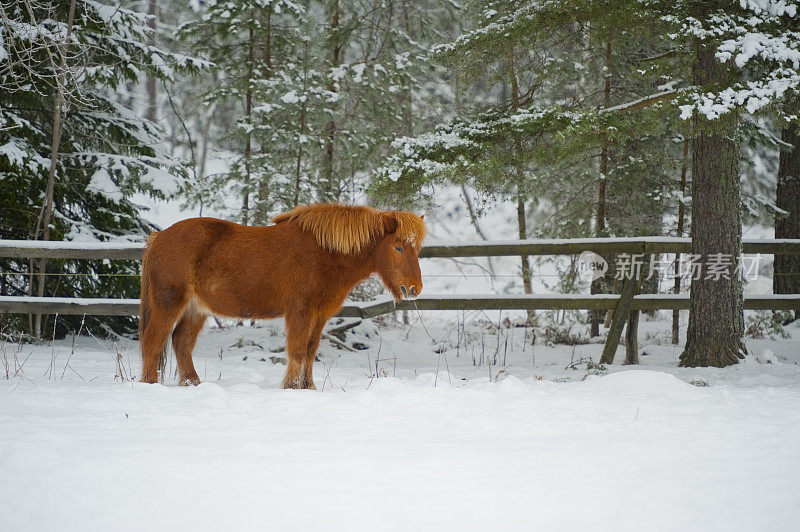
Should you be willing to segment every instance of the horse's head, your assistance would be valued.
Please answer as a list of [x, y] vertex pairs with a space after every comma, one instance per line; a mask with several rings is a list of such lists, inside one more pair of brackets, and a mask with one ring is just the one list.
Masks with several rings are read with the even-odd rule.
[[425, 235], [425, 225], [422, 217], [405, 212], [388, 211], [383, 213], [384, 233], [375, 250], [376, 269], [383, 282], [392, 294], [396, 300], [405, 299], [415, 299], [421, 292], [423, 286], [419, 264], [419, 253], [422, 241]]

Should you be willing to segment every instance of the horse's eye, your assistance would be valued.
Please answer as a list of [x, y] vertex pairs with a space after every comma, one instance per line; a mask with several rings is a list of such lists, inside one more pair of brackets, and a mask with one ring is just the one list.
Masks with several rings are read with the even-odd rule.
[[395, 250], [396, 249], [399, 252], [403, 252], [403, 250], [402, 246], [396, 246]]

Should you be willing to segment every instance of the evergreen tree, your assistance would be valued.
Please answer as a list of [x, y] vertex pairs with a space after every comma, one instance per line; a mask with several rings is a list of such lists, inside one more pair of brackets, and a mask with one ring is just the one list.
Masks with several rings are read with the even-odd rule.
[[[787, 117], [781, 131], [782, 144], [780, 151], [776, 191], [776, 205], [782, 212], [775, 217], [775, 238], [800, 239], [800, 132], [796, 121]], [[793, 255], [776, 255], [774, 259], [773, 284], [773, 292], [777, 294], [800, 294], [800, 257]], [[784, 106], [787, 111], [785, 115], [800, 113], [800, 97], [789, 97]], [[795, 309], [794, 319], [800, 319], [800, 309]]]
[[[661, 70], [646, 61], [664, 50], [666, 42], [649, 32], [615, 32], [613, 28], [631, 9], [620, 12], [591, 5], [561, 12], [551, 5], [551, 13], [535, 12], [539, 2], [475, 2], [470, 11], [476, 27], [453, 42], [434, 48], [435, 55], [458, 71], [458, 83], [488, 94], [481, 103], [460, 109], [460, 116], [431, 136], [396, 140], [397, 153], [378, 174], [375, 193], [399, 196], [443, 180], [469, 184], [482, 193], [513, 201], [517, 205], [519, 236], [603, 236], [659, 233], [671, 186], [670, 172], [674, 172], [674, 143], [670, 136], [678, 117], [651, 109], [634, 114], [607, 111], [635, 96], [646, 97], [667, 83]], [[549, 212], [548, 224], [532, 228], [527, 221], [527, 204]], [[530, 292], [530, 275], [526, 257], [522, 257], [523, 290]], [[592, 292], [611, 288], [594, 284]], [[593, 331], [595, 335], [599, 317], [595, 314]]]
[[[154, 228], [140, 217], [140, 208], [130, 200], [133, 193], [142, 191], [162, 196], [177, 192], [177, 183], [183, 173], [182, 166], [159, 148], [160, 132], [156, 126], [141, 119], [117, 101], [116, 89], [126, 82], [136, 82], [145, 72], [169, 81], [175, 68], [194, 69], [201, 65], [188, 58], [167, 53], [147, 45], [147, 17], [121, 8], [83, 0], [26, 0], [21, 2], [2, 2], [0, 54], [0, 239], [140, 240]], [[1, 259], [4, 295], [31, 295], [135, 297], [138, 292], [137, 264], [128, 262], [42, 261], [37, 265], [32, 261]], [[87, 318], [88, 325], [130, 333], [136, 328], [133, 318]], [[59, 318], [55, 335], [76, 329], [81, 317]], [[29, 322], [26, 328], [36, 335], [52, 328]], [[25, 325], [19, 318], [14, 318], [17, 330]]]
[[[696, 115], [693, 124], [697, 132], [692, 141], [692, 253], [704, 266], [715, 256], [728, 258], [723, 274], [716, 278], [708, 275], [705, 266], [700, 277], [692, 280], [690, 314], [686, 346], [681, 358], [682, 365], [697, 366], [725, 366], [736, 362], [746, 352], [743, 342], [744, 324], [742, 306], [742, 280], [735, 267], [741, 253], [741, 204], [737, 118], [734, 113], [728, 113], [709, 125], [705, 116]], [[695, 45], [694, 80], [697, 87], [730, 84], [735, 75], [732, 69], [720, 63], [714, 56], [714, 47], [698, 41]]]
[[201, 54], [211, 40], [219, 45], [211, 48], [208, 57], [216, 66], [217, 84], [206, 95], [207, 106], [234, 103], [235, 113], [241, 116], [227, 146], [237, 155], [230, 171], [216, 182], [217, 188], [236, 190], [243, 198], [242, 218], [265, 224], [273, 213], [310, 201], [353, 201], [362, 191], [370, 169], [386, 154], [387, 145], [397, 130], [411, 130], [416, 101], [426, 90], [418, 81], [421, 47], [418, 41], [439, 30], [437, 24], [425, 24], [419, 13], [429, 7], [445, 10], [437, 0], [419, 3], [343, 0], [298, 3], [263, 0], [259, 2], [210, 2], [197, 20], [184, 25], [179, 33]]
[[[800, 81], [795, 26], [797, 11], [794, 2], [635, 2], [622, 0], [615, 2], [575, 2], [523, 1], [490, 3], [482, 12], [487, 22], [442, 48], [481, 69], [489, 58], [502, 58], [515, 43], [528, 42], [531, 49], [548, 58], [554, 43], [591, 41], [604, 43], [605, 75], [613, 76], [614, 65], [628, 64], [627, 81], [635, 79], [634, 71], [646, 77], [637, 90], [618, 92], [618, 101], [611, 100], [613, 83], [604, 82], [603, 90], [594, 90], [582, 69], [560, 70], [570, 81], [558, 82], [555, 56], [536, 72], [541, 85], [552, 89], [557, 98], [537, 97], [537, 104], [522, 109], [506, 104], [440, 126], [436, 133], [395, 141], [396, 152], [376, 177], [376, 190], [404, 194], [440, 179], [479, 174], [490, 180], [506, 163], [519, 164], [519, 157], [509, 157], [502, 144], [520, 136], [528, 147], [522, 150], [538, 179], [548, 174], [564, 178], [557, 170], [575, 164], [566, 183], [549, 188], [563, 198], [564, 188], [575, 182], [584, 191], [588, 170], [576, 171], [588, 154], [600, 153], [600, 179], [593, 233], [602, 235], [606, 228], [610, 169], [625, 167], [624, 159], [615, 161], [615, 151], [624, 155], [627, 145], [636, 153], [646, 139], [676, 139], [687, 133], [688, 119], [692, 119], [693, 252], [705, 261], [720, 254], [731, 258], [722, 282], [704, 278], [693, 283], [688, 341], [682, 364], [723, 366], [737, 361], [743, 348], [742, 281], [735, 269], [741, 249], [741, 203], [739, 181], [739, 117], [766, 112], [769, 105], [795, 90]], [[568, 216], [587, 226], [587, 216], [574, 216], [581, 203], [569, 198]], [[652, 184], [638, 176], [646, 191], [653, 191]], [[637, 46], [653, 35], [652, 47]], [[592, 96], [602, 94], [602, 100], [591, 106]], [[623, 36], [623, 46], [612, 37]], [[674, 123], [678, 115], [685, 125]]]
[[796, 30], [797, 5], [793, 2], [774, 2], [764, 0], [744, 2], [711, 2], [664, 5], [659, 12], [661, 18], [672, 25], [683, 44], [684, 53], [691, 54], [695, 85], [689, 93], [690, 103], [681, 107], [683, 118], [694, 117], [692, 201], [692, 253], [704, 260], [725, 256], [733, 258], [721, 279], [706, 275], [692, 282], [691, 305], [686, 346], [680, 364], [690, 366], [723, 366], [738, 362], [745, 352], [743, 341], [742, 280], [736, 267], [741, 253], [741, 208], [739, 154], [739, 125], [741, 116], [757, 113], [797, 89], [799, 83], [800, 54]]
[[[233, 1], [212, 1], [204, 6], [197, 19], [184, 23], [178, 32], [181, 39], [196, 47], [197, 51], [205, 55], [215, 65], [209, 75], [213, 77], [214, 83], [209, 85], [205, 98], [206, 107], [225, 106], [236, 119], [228, 120], [229, 130], [218, 142], [235, 154], [229, 174], [215, 176], [212, 187], [231, 191], [242, 198], [240, 220], [247, 224], [252, 221], [251, 195], [270, 170], [255, 162], [257, 148], [254, 141], [255, 118], [254, 111], [259, 105], [255, 98], [256, 85], [274, 81], [274, 66], [277, 59], [292, 55], [298, 43], [293, 37], [305, 23], [306, 9], [298, 3], [282, 0], [261, 0], [254, 2], [237, 0]], [[210, 41], [215, 46], [207, 46]]]

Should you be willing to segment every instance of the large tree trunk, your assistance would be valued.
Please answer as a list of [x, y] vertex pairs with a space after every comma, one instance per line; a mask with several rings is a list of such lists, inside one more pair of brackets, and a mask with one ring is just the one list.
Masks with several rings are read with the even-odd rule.
[[[61, 139], [65, 112], [67, 60], [67, 56], [73, 28], [76, 0], [71, 0], [67, 26], [67, 32], [64, 40], [60, 45], [60, 73], [57, 78], [56, 91], [54, 98], [54, 116], [50, 163], [43, 208], [37, 224], [35, 238], [37, 237], [41, 228], [43, 242], [50, 239], [50, 227], [54, 206], [54, 187], [56, 178], [57, 162]], [[37, 296], [42, 298], [45, 294], [47, 261], [44, 257], [39, 263], [39, 269]], [[36, 314], [33, 327], [35, 338], [42, 339], [42, 314]], [[57, 68], [53, 62], [53, 69]]]
[[[259, 179], [258, 190], [258, 204], [256, 208], [255, 218], [256, 218], [255, 224], [260, 225], [266, 225], [269, 220], [269, 213], [272, 207], [270, 195], [271, 193], [269, 185], [270, 177]], [[264, 73], [264, 79], [267, 80], [271, 79], [273, 70], [272, 59], [272, 34], [271, 30], [272, 14], [271, 6], [267, 12], [265, 33], [264, 62], [266, 67]]]
[[[514, 142], [515, 168], [517, 183], [517, 211], [519, 240], [527, 239], [527, 228], [523, 182], [524, 176], [523, 159], [524, 155], [520, 135], [515, 135]], [[515, 110], [520, 107], [519, 96], [519, 90], [515, 67], [514, 49], [509, 52], [509, 72], [511, 84], [511, 94], [512, 106]], [[528, 255], [520, 255], [524, 293], [532, 294], [532, 286], [530, 262]], [[535, 311], [527, 309], [527, 323], [532, 326], [536, 321]]]
[[[157, 118], [157, 100], [156, 77], [150, 73], [147, 78], [146, 84], [147, 96], [148, 99], [147, 104], [146, 118], [154, 123]], [[148, 14], [150, 17], [148, 21], [148, 25], [150, 29], [150, 34], [147, 45], [154, 46], [156, 33], [156, 16], [157, 0], [148, 0]]]
[[[527, 231], [525, 203], [522, 191], [518, 189], [517, 194], [517, 205], [518, 227], [520, 241], [527, 239]], [[523, 285], [524, 293], [528, 294], [532, 294], [532, 284], [530, 263], [527, 255], [521, 255], [521, 270], [523, 281]], [[527, 323], [532, 326], [536, 323], [536, 318], [535, 311], [529, 309], [527, 312]]]
[[252, 89], [254, 64], [255, 60], [254, 54], [255, 42], [254, 30], [251, 26], [249, 30], [248, 59], [249, 59], [249, 67], [247, 83], [247, 88], [245, 96], [245, 111], [246, 117], [249, 127], [246, 136], [244, 156], [245, 160], [245, 183], [242, 201], [242, 216], [244, 225], [248, 225], [250, 221], [250, 195], [251, 179], [252, 137], [252, 98], [253, 94]]
[[[203, 121], [203, 125], [201, 129], [200, 138], [201, 145], [198, 165], [197, 180], [199, 186], [203, 187], [205, 186], [206, 168], [208, 157], [208, 152], [210, 140], [210, 130], [215, 110], [216, 104], [214, 104], [209, 108], [208, 108]], [[203, 204], [201, 199], [198, 216], [202, 216], [203, 208]]]
[[[600, 178], [598, 186], [598, 195], [596, 215], [596, 237], [602, 237], [606, 235], [606, 182], [609, 158], [608, 149], [608, 142], [604, 139], [601, 147], [600, 166]], [[604, 95], [604, 108], [610, 107], [611, 101], [611, 80], [610, 73], [612, 53], [611, 43], [613, 39], [610, 32], [606, 39], [605, 54]], [[594, 310], [590, 312], [590, 337], [599, 336], [599, 327], [604, 311]], [[590, 289], [591, 294], [603, 293], [607, 291], [604, 277], [593, 280]]]
[[[690, 310], [686, 347], [680, 358], [680, 366], [707, 366], [722, 367], [736, 363], [746, 353], [743, 341], [744, 322], [742, 306], [743, 296], [741, 275], [735, 270], [741, 254], [741, 216], [738, 142], [736, 138], [737, 118], [734, 113], [728, 113], [717, 118], [711, 123], [704, 117], [696, 115], [694, 126], [695, 136], [692, 142], [692, 216], [691, 221], [692, 253], [703, 265], [701, 279], [692, 280]], [[713, 49], [699, 44], [694, 74], [696, 85], [701, 86], [715, 82], [724, 82], [731, 73], [715, 58]], [[730, 264], [719, 269], [725, 274], [717, 278], [709, 274], [706, 264], [717, 261], [717, 257], [727, 258]]]
[[[411, 136], [413, 129], [413, 124], [414, 118], [412, 100], [412, 80], [407, 79], [406, 94], [400, 96], [403, 103], [402, 108], [402, 113], [401, 128], [400, 132], [402, 136]], [[411, 29], [409, 19], [407, 0], [402, 0], [402, 9], [403, 28], [407, 35], [411, 35]]]
[[[325, 129], [323, 172], [319, 193], [321, 200], [330, 201], [339, 199], [339, 185], [335, 182], [334, 171], [335, 140], [337, 127], [333, 116], [327, 123]], [[331, 45], [330, 69], [338, 67], [340, 62], [341, 45], [338, 34], [339, 20], [339, 0], [333, 0], [330, 29]], [[335, 82], [330, 78], [326, 88], [331, 93], [335, 93]]]
[[[779, 208], [787, 212], [786, 216], [777, 218], [775, 224], [775, 237], [796, 239], [800, 238], [800, 132], [796, 126], [792, 125], [782, 130], [782, 140], [794, 148], [781, 150], [776, 193], [776, 203]], [[795, 294], [800, 293], [800, 256], [792, 255], [775, 255], [774, 261], [773, 292], [777, 294]], [[800, 309], [795, 309], [795, 318], [800, 318]], [[800, 108], [800, 101], [796, 104], [795, 108]]]
[[[294, 188], [293, 207], [299, 205], [301, 186], [302, 173], [303, 143], [298, 143], [296, 162], [296, 170]], [[307, 92], [308, 84], [308, 43], [304, 43], [304, 61], [303, 66], [304, 70], [303, 79], [303, 93]], [[306, 120], [307, 104], [304, 100], [301, 105], [300, 127], [299, 130], [301, 139], [305, 135], [306, 129]]]
[[[684, 229], [685, 205], [683, 198], [685, 194], [689, 144], [688, 138], [684, 140], [680, 183], [681, 199], [678, 209], [677, 236], [682, 238]], [[681, 270], [681, 254], [676, 253], [674, 269], [675, 278], [674, 281], [674, 294], [680, 294], [681, 286], [681, 280], [680, 276]], [[673, 310], [672, 335], [672, 344], [679, 345], [679, 326], [680, 310]]]

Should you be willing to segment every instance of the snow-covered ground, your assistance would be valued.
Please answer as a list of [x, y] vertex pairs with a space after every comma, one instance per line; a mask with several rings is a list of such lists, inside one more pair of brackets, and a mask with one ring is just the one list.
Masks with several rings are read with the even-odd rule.
[[280, 321], [263, 322], [254, 327], [205, 328], [193, 358], [204, 383], [195, 388], [134, 382], [140, 368], [136, 342], [78, 339], [73, 353], [72, 339], [36, 346], [3, 343], [0, 355], [0, 530], [212, 530], [693, 530], [796, 530], [800, 512], [800, 329], [789, 327], [796, 340], [749, 340], [750, 355], [743, 363], [723, 370], [677, 368], [679, 349], [668, 344], [668, 321], [643, 321], [641, 365], [593, 368], [585, 358], [599, 359], [601, 344], [548, 346], [540, 329], [534, 346], [528, 329], [492, 325], [473, 313], [462, 324], [423, 316], [430, 338], [416, 315], [409, 326], [387, 320], [365, 322], [347, 333], [346, 343], [367, 348], [349, 353], [323, 339], [314, 373], [318, 391], [281, 390], [284, 331]]
[[[404, 325], [388, 317], [362, 323], [345, 334], [350, 353], [323, 339], [314, 374], [318, 391], [281, 390], [285, 336], [281, 320], [224, 329], [208, 326], [201, 335], [193, 358], [203, 384], [194, 388], [178, 387], [173, 375], [164, 386], [136, 383], [141, 368], [136, 341], [99, 341], [86, 336], [37, 346], [0, 343], [0, 530], [212, 530], [615, 530], [796, 530], [800, 513], [800, 325], [787, 328], [793, 339], [748, 340], [749, 356], [741, 364], [721, 370], [677, 368], [680, 347], [669, 345], [669, 315], [640, 323], [640, 365], [621, 367], [622, 347], [613, 366], [596, 366], [603, 344], [555, 345], [543, 326], [532, 330], [513, 326], [521, 312], [428, 312]], [[517, 257], [422, 260], [426, 294], [521, 293]], [[457, 189], [445, 188], [437, 197], [442, 205], [427, 215], [429, 242], [480, 240]], [[515, 209], [499, 203], [479, 221], [488, 239], [506, 239], [515, 234]], [[534, 264], [534, 293], [553, 293], [564, 259]], [[198, 213], [177, 210], [175, 204], [153, 202], [149, 218], [163, 226]], [[771, 280], [765, 274], [746, 286], [747, 293], [770, 293]], [[541, 323], [573, 323], [577, 313], [542, 318]], [[750, 228], [747, 237], [770, 236], [759, 228]], [[578, 324], [569, 332], [585, 336], [585, 326]]]

